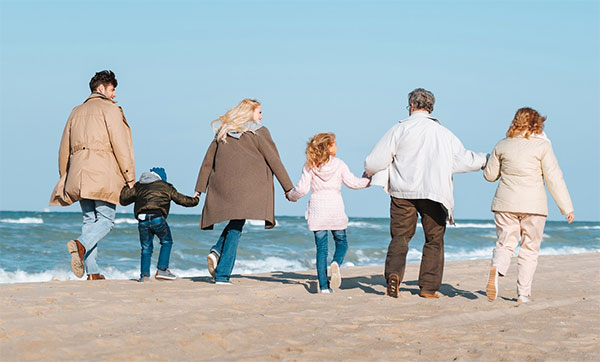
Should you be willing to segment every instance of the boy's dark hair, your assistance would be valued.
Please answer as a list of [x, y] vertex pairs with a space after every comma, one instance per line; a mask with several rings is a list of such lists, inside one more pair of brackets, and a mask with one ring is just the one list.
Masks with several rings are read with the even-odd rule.
[[90, 81], [89, 85], [92, 93], [101, 85], [112, 84], [116, 88], [118, 84], [114, 73], [110, 70], [102, 70], [104, 71], [97, 72], [94, 76]]

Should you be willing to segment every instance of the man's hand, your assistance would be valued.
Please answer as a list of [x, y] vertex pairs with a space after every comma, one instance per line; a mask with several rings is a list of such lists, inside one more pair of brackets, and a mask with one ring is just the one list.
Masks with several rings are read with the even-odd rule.
[[126, 184], [128, 185], [130, 189], [134, 187], [135, 183], [135, 181], [131, 181]]

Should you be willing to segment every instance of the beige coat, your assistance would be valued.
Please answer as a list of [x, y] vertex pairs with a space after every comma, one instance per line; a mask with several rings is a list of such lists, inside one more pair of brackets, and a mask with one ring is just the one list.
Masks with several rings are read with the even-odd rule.
[[227, 143], [212, 141], [207, 151], [199, 173], [195, 190], [206, 194], [200, 225], [201, 229], [212, 229], [214, 224], [228, 220], [243, 219], [265, 220], [265, 228], [269, 229], [275, 227], [274, 208], [274, 194], [273, 173], [277, 178], [284, 191], [292, 190], [293, 185], [281, 161], [276, 147], [266, 127], [262, 127], [254, 132], [244, 132], [239, 139], [227, 135]]
[[532, 136], [528, 139], [521, 137], [505, 138], [496, 145], [484, 170], [484, 176], [487, 181], [493, 182], [501, 178], [492, 204], [492, 212], [513, 212], [543, 215], [547, 216], [548, 212], [546, 194], [544, 182], [563, 215], [573, 211], [572, 203], [561, 171], [549, 140], [543, 135], [538, 136]]
[[122, 110], [113, 100], [109, 99], [98, 93], [92, 93], [84, 103], [74, 108], [65, 126], [59, 150], [59, 171], [60, 179], [55, 188], [50, 199], [50, 205], [59, 206], [66, 206], [83, 199], [101, 200], [115, 204], [119, 203], [120, 192], [125, 183], [135, 180], [135, 173], [133, 149], [130, 129]]

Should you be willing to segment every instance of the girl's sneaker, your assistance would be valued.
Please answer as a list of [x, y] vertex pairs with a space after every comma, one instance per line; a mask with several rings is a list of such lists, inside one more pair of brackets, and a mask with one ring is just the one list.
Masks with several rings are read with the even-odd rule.
[[486, 293], [489, 301], [492, 301], [496, 299], [498, 291], [498, 274], [496, 266], [492, 266], [489, 272], [488, 281], [486, 289]]
[[531, 301], [528, 297], [524, 296], [518, 296], [517, 303], [522, 304], [527, 303]]
[[330, 266], [331, 274], [330, 287], [333, 289], [338, 289], [341, 285], [341, 275], [340, 268], [337, 262], [333, 261]]
[[330, 294], [334, 293], [334, 290], [329, 288], [325, 289], [321, 289], [320, 292], [322, 294]]

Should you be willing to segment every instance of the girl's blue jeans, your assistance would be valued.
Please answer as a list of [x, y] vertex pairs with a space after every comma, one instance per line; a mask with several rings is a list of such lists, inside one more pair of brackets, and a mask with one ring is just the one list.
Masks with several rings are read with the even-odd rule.
[[[314, 231], [316, 247], [316, 264], [320, 290], [329, 288], [329, 284], [327, 276], [328, 238], [328, 230]], [[335, 250], [333, 260], [341, 266], [348, 248], [346, 236], [346, 230], [331, 230], [335, 243]]]
[[170, 229], [165, 218], [160, 215], [147, 214], [144, 220], [138, 220], [138, 226], [141, 248], [141, 277], [150, 277], [150, 266], [153, 249], [153, 240], [155, 235], [159, 238], [161, 246], [157, 265], [157, 269], [164, 270], [168, 269], [171, 250], [173, 243]]
[[244, 219], [240, 220], [230, 220], [217, 241], [217, 243], [212, 247], [210, 251], [215, 253], [220, 257], [215, 271], [215, 281], [221, 281], [225, 282], [229, 281], [236, 259], [237, 249], [245, 221]]

